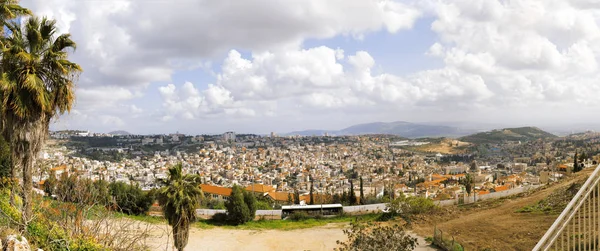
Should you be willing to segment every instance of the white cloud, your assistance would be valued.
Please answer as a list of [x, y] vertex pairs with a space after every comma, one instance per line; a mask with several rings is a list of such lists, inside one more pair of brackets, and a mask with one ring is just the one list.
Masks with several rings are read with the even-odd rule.
[[[296, 119], [309, 119], [328, 112], [361, 116], [393, 117], [401, 111], [405, 114], [417, 113], [427, 117], [427, 109], [450, 114], [474, 112], [482, 118], [492, 116], [481, 111], [486, 109], [524, 113], [546, 107], [600, 107], [597, 97], [600, 92], [598, 61], [600, 57], [600, 6], [596, 0], [442, 0], [400, 1], [385, 0], [279, 1], [253, 0], [232, 4], [227, 1], [210, 1], [192, 0], [173, 3], [135, 0], [109, 1], [25, 0], [21, 3], [37, 12], [57, 18], [62, 31], [70, 31], [80, 46], [72, 58], [86, 69], [80, 80], [76, 110], [69, 116], [91, 122], [89, 114], [99, 117], [102, 123], [129, 124], [130, 118], [121, 117], [124, 112], [138, 114], [140, 119], [152, 118], [161, 123], [175, 119], [252, 118], [259, 124], [264, 117], [276, 118], [291, 114]], [[383, 72], [376, 69], [397, 67], [393, 65], [382, 67], [377, 63], [393, 64], [394, 60], [374, 58], [375, 53], [330, 45], [301, 49], [302, 42], [311, 39], [327, 39], [339, 36], [367, 40], [366, 34], [378, 31], [392, 33], [411, 28], [422, 15], [432, 20], [431, 29], [437, 36], [424, 54], [440, 61], [443, 66], [400, 75]], [[178, 71], [193, 71], [199, 69], [208, 72], [216, 79], [202, 83], [175, 83], [171, 76]], [[159, 111], [132, 103], [144, 96], [149, 85], [154, 92], [157, 81], [161, 83], [158, 90], [163, 102]], [[408, 62], [413, 58], [397, 58]]]

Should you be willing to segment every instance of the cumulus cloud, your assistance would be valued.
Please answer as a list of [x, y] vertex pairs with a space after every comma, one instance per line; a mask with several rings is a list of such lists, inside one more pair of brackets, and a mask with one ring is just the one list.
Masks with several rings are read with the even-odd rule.
[[[400, 1], [385, 0], [281, 1], [253, 0], [243, 2], [190, 0], [173, 2], [131, 0], [115, 1], [23, 0], [22, 4], [41, 14], [56, 18], [62, 31], [71, 33], [80, 46], [72, 58], [86, 69], [80, 80], [75, 117], [85, 120], [84, 114], [97, 114], [101, 122], [120, 124], [113, 117], [119, 118], [124, 111], [138, 115], [149, 114], [159, 120], [214, 118], [253, 118], [259, 122], [264, 118], [293, 114], [298, 118], [308, 118], [318, 113], [334, 112], [367, 116], [377, 112], [390, 116], [400, 111], [407, 112], [434, 109], [440, 112], [503, 110], [513, 107], [578, 106], [599, 107], [596, 95], [600, 92], [598, 64], [600, 56], [600, 6], [596, 0], [440, 0]], [[421, 16], [431, 21], [430, 29], [437, 35], [423, 55], [442, 62], [442, 67], [425, 67], [421, 70], [404, 74], [395, 74], [380, 71], [379, 58], [374, 58], [371, 52], [333, 46], [301, 47], [307, 39], [327, 39], [342, 36], [367, 41], [369, 33], [378, 32], [394, 33], [411, 28]], [[172, 78], [176, 72], [202, 69], [211, 73], [214, 79], [203, 82], [175, 82]], [[161, 96], [163, 102], [157, 111], [133, 103], [148, 93], [148, 88]], [[386, 70], [396, 66], [386, 65]]]

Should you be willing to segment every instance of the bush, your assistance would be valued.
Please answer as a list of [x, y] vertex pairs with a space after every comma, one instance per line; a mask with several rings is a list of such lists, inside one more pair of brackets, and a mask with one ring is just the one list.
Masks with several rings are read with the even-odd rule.
[[288, 216], [288, 219], [295, 221], [299, 221], [308, 219], [309, 217], [309, 215], [305, 212], [294, 212]]
[[215, 199], [211, 199], [207, 201], [205, 206], [210, 209], [215, 209], [219, 210], [226, 209], [225, 203], [221, 200]]
[[257, 201], [256, 204], [256, 209], [259, 210], [271, 210], [274, 208], [266, 201]]
[[211, 221], [215, 222], [216, 223], [227, 223], [228, 219], [228, 215], [225, 213], [216, 213], [211, 217]]
[[372, 223], [352, 222], [350, 228], [344, 230], [344, 233], [348, 238], [347, 242], [342, 242], [338, 240], [337, 242], [341, 247], [335, 250], [342, 251], [357, 250], [364, 251], [389, 250], [406, 251], [413, 250], [416, 246], [418, 244], [417, 239], [412, 237], [405, 232], [403, 227], [399, 225], [387, 226], [377, 225]]
[[140, 187], [136, 185], [130, 185], [122, 182], [110, 183], [110, 191], [112, 196], [113, 196], [118, 207], [118, 210], [124, 213], [131, 215], [139, 215], [146, 214], [153, 203], [155, 199], [154, 192], [145, 193]]
[[434, 203], [433, 200], [422, 197], [407, 197], [402, 195], [387, 204], [389, 211], [385, 213], [381, 216], [381, 220], [387, 220], [391, 219], [396, 216], [402, 216], [407, 221], [412, 215], [432, 212], [438, 208]]

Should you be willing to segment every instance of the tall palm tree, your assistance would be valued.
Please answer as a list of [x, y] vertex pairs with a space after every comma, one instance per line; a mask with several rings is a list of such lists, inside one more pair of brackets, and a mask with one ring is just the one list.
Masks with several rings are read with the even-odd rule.
[[[30, 15], [33, 13], [28, 9], [22, 7], [18, 4], [19, 0], [0, 0], [0, 23], [2, 27], [4, 27], [6, 21], [20, 17]], [[10, 177], [15, 179], [17, 169], [11, 163], [10, 168]], [[4, 36], [4, 28], [0, 29], [0, 38]], [[4, 141], [4, 139], [0, 140], [0, 141]], [[11, 199], [13, 198], [11, 195]]]
[[69, 34], [57, 35], [56, 21], [45, 18], [39, 18], [34, 16], [26, 20], [24, 24], [14, 22], [6, 23], [9, 33], [3, 40], [2, 57], [0, 64], [2, 71], [2, 76], [0, 80], [0, 113], [2, 117], [2, 133], [11, 146], [11, 158], [15, 167], [23, 170], [23, 211], [22, 219], [25, 224], [31, 219], [32, 201], [32, 170], [49, 130], [49, 124], [53, 116], [69, 112], [74, 101], [74, 82], [81, 70], [80, 66], [68, 60], [68, 49], [76, 49], [76, 44], [71, 39]]
[[190, 224], [195, 220], [195, 211], [198, 207], [202, 192], [199, 187], [200, 179], [198, 175], [183, 175], [181, 162], [168, 170], [168, 178], [160, 181], [163, 186], [159, 191], [158, 196], [164, 215], [168, 222], [172, 226], [173, 232], [173, 236], [176, 248], [180, 251], [184, 249], [188, 242]]

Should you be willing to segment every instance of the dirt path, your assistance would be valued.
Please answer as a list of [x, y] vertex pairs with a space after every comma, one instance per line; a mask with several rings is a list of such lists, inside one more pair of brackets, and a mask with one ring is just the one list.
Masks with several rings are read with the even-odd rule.
[[491, 250], [531, 250], [558, 216], [558, 214], [530, 213], [517, 213], [516, 210], [536, 203], [546, 197], [559, 188], [569, 186], [575, 181], [584, 181], [592, 170], [587, 170], [569, 179], [545, 188], [528, 196], [505, 200], [489, 206], [490, 202], [482, 202], [480, 208], [476, 205], [466, 209], [451, 208], [454, 212], [441, 217], [433, 217], [416, 222], [412, 230], [422, 236], [432, 236], [435, 224], [447, 236], [452, 236], [468, 250], [481, 250], [487, 248]]
[[[342, 231], [344, 224], [331, 224], [321, 227], [285, 231], [279, 230], [242, 230], [228, 229], [216, 227], [211, 229], [202, 229], [192, 228], [190, 232], [189, 241], [185, 251], [214, 251], [229, 250], [233, 251], [240, 250], [331, 250], [337, 247], [336, 240], [345, 240], [346, 238]], [[172, 238], [166, 234], [167, 227], [164, 225], [151, 233], [149, 243], [151, 250], [171, 250], [172, 243]], [[421, 251], [437, 250], [427, 246], [422, 237], [418, 237], [420, 246], [414, 250]]]

